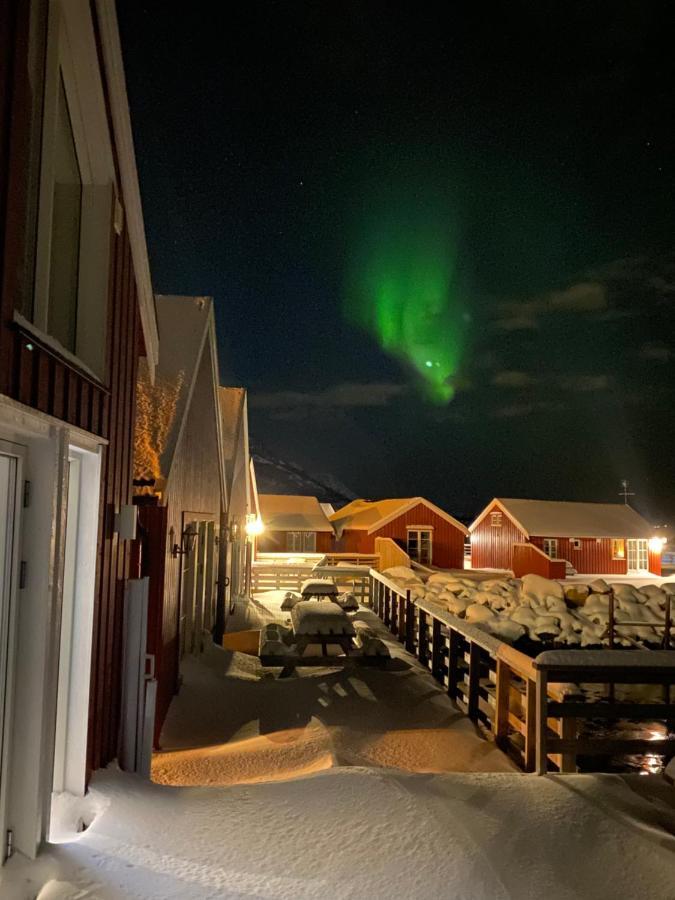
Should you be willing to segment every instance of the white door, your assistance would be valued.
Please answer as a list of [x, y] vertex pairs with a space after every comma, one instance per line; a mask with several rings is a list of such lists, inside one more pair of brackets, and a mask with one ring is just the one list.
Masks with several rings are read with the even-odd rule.
[[648, 541], [645, 539], [629, 539], [627, 543], [628, 572], [643, 572], [648, 570]]
[[10, 733], [10, 704], [12, 688], [14, 611], [18, 577], [18, 527], [19, 511], [20, 457], [3, 453], [0, 443], [0, 834], [4, 836], [6, 829], [5, 817], [6, 813], [8, 769], [8, 752]]
[[70, 446], [68, 458], [68, 483], [64, 556], [54, 752], [53, 789], [56, 793], [66, 791], [76, 796], [84, 795], [85, 786], [91, 656], [92, 647], [100, 481], [100, 455]]

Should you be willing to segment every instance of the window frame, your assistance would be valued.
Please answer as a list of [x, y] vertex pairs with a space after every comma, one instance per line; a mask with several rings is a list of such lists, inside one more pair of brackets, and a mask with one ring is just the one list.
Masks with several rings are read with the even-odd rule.
[[[612, 554], [612, 561], [627, 561], [626, 546], [626, 539], [622, 538], [618, 539], [613, 538], [611, 546]], [[617, 545], [621, 545], [621, 553], [617, 552]]]
[[[559, 547], [559, 542], [558, 538], [553, 538], [547, 537], [542, 539], [542, 548], [544, 553], [552, 560], [559, 559], [558, 553]], [[554, 547], [554, 553], [550, 552], [550, 547]]]
[[[287, 531], [285, 544], [286, 552], [293, 553], [316, 553], [316, 532], [297, 530], [292, 531]], [[295, 537], [299, 538], [298, 542], [300, 546], [296, 547], [289, 546], [295, 541]], [[294, 540], [290, 540], [292, 534], [294, 536]], [[311, 546], [306, 546], [306, 544], [311, 544]]]
[[[419, 563], [422, 565], [432, 565], [433, 559], [433, 526], [423, 525], [406, 526], [406, 551], [411, 560]], [[428, 559], [422, 559], [422, 534], [428, 534]], [[411, 535], [416, 535], [417, 549], [418, 556], [414, 556], [411, 552]]]
[[497, 528], [501, 528], [503, 523], [503, 515], [501, 511], [494, 511], [490, 512], [490, 523], [491, 527]]
[[[106, 382], [109, 288], [112, 254], [113, 215], [117, 219], [118, 195], [112, 143], [92, 18], [87, 0], [49, 0], [43, 100], [41, 153], [32, 311], [30, 318], [15, 314], [15, 319], [61, 355], [101, 383]], [[59, 93], [62, 82], [82, 185], [81, 196], [74, 348], [66, 347], [49, 330], [51, 248], [54, 211], [53, 195], [54, 177], [54, 159]]]

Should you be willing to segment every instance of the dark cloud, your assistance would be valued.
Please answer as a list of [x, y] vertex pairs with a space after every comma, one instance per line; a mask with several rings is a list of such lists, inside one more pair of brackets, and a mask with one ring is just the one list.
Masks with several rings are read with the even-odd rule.
[[492, 384], [499, 387], [512, 388], [523, 388], [532, 386], [537, 383], [537, 379], [528, 373], [514, 370], [504, 370], [496, 373], [492, 380]]
[[279, 410], [316, 409], [328, 410], [335, 409], [384, 407], [393, 400], [401, 397], [409, 391], [406, 385], [391, 383], [378, 383], [368, 384], [345, 382], [322, 390], [312, 392], [284, 391], [256, 394], [252, 393], [250, 397], [251, 405], [259, 409]]

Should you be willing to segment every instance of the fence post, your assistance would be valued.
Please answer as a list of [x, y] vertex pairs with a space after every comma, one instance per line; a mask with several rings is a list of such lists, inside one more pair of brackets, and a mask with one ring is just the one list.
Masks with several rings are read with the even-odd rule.
[[407, 608], [405, 599], [402, 595], [398, 595], [398, 638], [399, 642], [405, 644], [406, 640], [406, 620]]
[[468, 717], [473, 720], [477, 719], [479, 710], [480, 669], [481, 667], [481, 648], [471, 640], [469, 656], [470, 660], [469, 665], [468, 708]]
[[511, 669], [504, 661], [498, 658], [496, 662], [496, 703], [494, 724], [493, 728], [496, 742], [501, 749], [505, 749], [508, 742], [511, 676]]
[[410, 590], [407, 590], [405, 603], [406, 609], [406, 641], [405, 646], [407, 651], [411, 653], [415, 653], [415, 606], [411, 599]]
[[539, 776], [547, 773], [547, 714], [548, 708], [547, 685], [547, 674], [545, 670], [537, 669], [536, 680], [536, 771]]
[[447, 692], [449, 697], [454, 700], [457, 696], [457, 689], [459, 678], [459, 659], [461, 652], [461, 635], [454, 629], [449, 627], [448, 666], [448, 685]]
[[525, 707], [525, 736], [524, 759], [524, 767], [526, 772], [533, 772], [536, 766], [537, 726], [536, 718], [537, 714], [536, 693], [536, 682], [528, 678], [526, 682]]
[[434, 617], [432, 620], [432, 665], [431, 670], [434, 677], [442, 683], [443, 682], [442, 661], [442, 651], [443, 645], [441, 631], [441, 622]]
[[427, 666], [428, 654], [427, 616], [425, 611], [418, 607], [418, 651], [417, 655], [419, 660], [423, 665]]

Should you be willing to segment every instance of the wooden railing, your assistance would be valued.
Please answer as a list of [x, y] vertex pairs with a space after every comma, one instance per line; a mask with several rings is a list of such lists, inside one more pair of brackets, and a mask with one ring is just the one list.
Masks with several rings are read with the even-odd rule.
[[[352, 592], [360, 603], [368, 604], [370, 595], [370, 565], [349, 565], [342, 561], [332, 564], [325, 562], [325, 557], [318, 557], [316, 562], [295, 565], [281, 562], [273, 563], [257, 561], [251, 565], [251, 590], [253, 594], [273, 590], [299, 591], [303, 581], [312, 577], [329, 578], [336, 584], [341, 592]], [[366, 558], [373, 559], [372, 555]]]
[[376, 537], [374, 543], [375, 547], [375, 551], [379, 556], [379, 565], [373, 566], [381, 571], [397, 566], [410, 567], [411, 561], [409, 555], [393, 539], [386, 537]]
[[254, 562], [251, 567], [251, 593], [256, 593], [273, 590], [299, 590], [302, 581], [312, 576], [315, 567], [313, 563], [301, 565], [281, 564], [271, 564], [259, 562]]
[[[534, 659], [429, 601], [412, 599], [410, 592], [375, 570], [370, 571], [371, 606], [387, 627], [445, 688], [448, 695], [466, 715], [486, 730], [503, 750], [513, 757], [525, 771], [545, 771], [551, 763], [561, 772], [576, 771], [576, 755], [588, 752], [588, 742], [580, 738], [579, 720], [594, 717], [599, 706], [609, 706], [571, 698], [566, 686], [569, 681], [593, 683], [593, 651], [565, 651], [577, 653], [575, 677], [559, 678], [560, 669], [547, 668], [546, 652]], [[634, 718], [634, 707], [640, 706], [639, 714], [652, 719], [675, 720], [675, 703], [671, 702], [670, 687], [675, 681], [675, 653], [670, 667], [664, 667], [661, 651], [638, 650], [639, 663], [624, 656], [626, 651], [616, 650], [616, 664], [602, 671], [602, 683], [655, 683], [669, 686], [660, 705], [616, 704], [612, 708], [616, 716]], [[602, 752], [626, 752], [620, 739], [605, 739], [601, 746]], [[660, 742], [639, 742], [640, 748], [648, 743], [650, 752], [659, 752]]]
[[516, 578], [528, 574], [536, 574], [549, 579], [564, 579], [566, 572], [566, 564], [565, 560], [551, 558], [541, 549], [530, 543], [513, 543], [513, 562], [512, 567]]
[[[594, 755], [643, 754], [667, 754], [675, 751], [675, 738], [653, 736], [646, 738], [595, 738], [582, 736], [577, 726], [578, 721], [588, 719], [651, 721], [658, 719], [672, 720], [675, 714], [675, 704], [670, 702], [670, 689], [675, 680], [675, 654], [670, 651], [628, 650], [555, 650], [541, 653], [533, 662], [537, 681], [537, 740], [536, 769], [539, 774], [546, 773], [549, 753], [558, 751], [568, 763], [562, 770], [573, 771], [576, 754]], [[663, 703], [618, 702], [614, 697], [608, 702], [549, 701], [550, 684], [567, 682], [616, 685], [625, 684], [662, 685], [664, 692]], [[567, 734], [549, 737], [550, 716], [572, 724]]]

